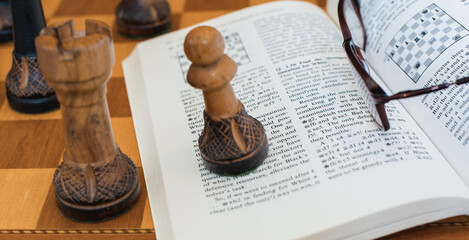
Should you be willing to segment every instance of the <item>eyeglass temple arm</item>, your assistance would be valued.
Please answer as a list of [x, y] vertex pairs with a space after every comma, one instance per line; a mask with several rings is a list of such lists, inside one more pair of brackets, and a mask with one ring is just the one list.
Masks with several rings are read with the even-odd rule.
[[449, 83], [445, 83], [428, 87], [423, 89], [411, 90], [399, 92], [390, 96], [382, 97], [380, 102], [384, 103], [393, 100], [407, 98], [422, 95], [433, 92], [448, 88], [449, 86], [453, 85], [457, 85], [469, 83], [469, 77], [464, 77], [464, 78], [456, 80], [456, 81]]

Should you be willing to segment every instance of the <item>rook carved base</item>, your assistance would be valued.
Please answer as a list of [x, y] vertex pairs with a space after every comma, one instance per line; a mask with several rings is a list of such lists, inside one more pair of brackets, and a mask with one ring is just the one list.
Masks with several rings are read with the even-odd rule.
[[128, 210], [135, 204], [140, 192], [140, 185], [136, 166], [128, 157], [120, 151], [113, 161], [103, 165], [97, 166], [93, 166], [87, 165], [84, 169], [73, 163], [62, 162], [57, 169], [54, 175], [53, 184], [54, 182], [56, 200], [59, 208], [66, 216], [79, 221], [101, 221], [118, 216]]

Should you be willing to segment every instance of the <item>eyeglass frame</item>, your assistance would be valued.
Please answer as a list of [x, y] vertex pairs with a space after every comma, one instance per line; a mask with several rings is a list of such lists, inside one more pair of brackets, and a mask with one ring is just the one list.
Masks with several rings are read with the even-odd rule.
[[[375, 80], [371, 77], [369, 72], [365, 69], [364, 65], [366, 61], [360, 50], [356, 50], [361, 48], [355, 44], [352, 39], [352, 34], [345, 18], [344, 1], [351, 1], [352, 5], [360, 23], [363, 34], [363, 46], [362, 51], [365, 52], [366, 46], [366, 41], [367, 37], [362, 17], [360, 11], [358, 0], [339, 0], [338, 9], [339, 24], [341, 29], [344, 40], [343, 43], [343, 47], [353, 67], [361, 77], [375, 102], [376, 109], [381, 120], [383, 129], [386, 131], [390, 129], [390, 124], [386, 112], [384, 104], [392, 100], [403, 99], [430, 93], [447, 88], [452, 85], [456, 85], [469, 83], [469, 77], [462, 78], [450, 83], [444, 83], [420, 89], [402, 91], [392, 95], [388, 96]], [[363, 60], [363, 65], [359, 62]]]

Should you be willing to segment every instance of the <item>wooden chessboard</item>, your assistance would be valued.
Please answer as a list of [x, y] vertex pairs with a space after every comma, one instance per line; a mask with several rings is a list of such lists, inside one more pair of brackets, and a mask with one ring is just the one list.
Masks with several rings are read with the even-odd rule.
[[[5, 78], [11, 66], [12, 43], [0, 44], [0, 202], [0, 239], [150, 239], [156, 239], [155, 232], [145, 185], [143, 184], [139, 200], [135, 207], [120, 217], [102, 223], [82, 223], [73, 221], [63, 216], [56, 207], [52, 183], [53, 174], [61, 159], [65, 147], [60, 110], [43, 114], [31, 115], [21, 114], [11, 110], [6, 100], [5, 85]], [[133, 159], [138, 168], [141, 182], [144, 182], [142, 168], [121, 66], [121, 61], [129, 55], [139, 41], [120, 36], [116, 31], [114, 10], [120, 0], [43, 0], [44, 13], [48, 24], [71, 19], [75, 21], [76, 28], [84, 29], [84, 19], [95, 19], [103, 21], [112, 26], [114, 33], [114, 42], [116, 61], [111, 79], [108, 85], [108, 102], [116, 141], [127, 155]], [[252, 5], [259, 4], [267, 0], [169, 0], [173, 15], [173, 31], [212, 18]], [[457, 217], [421, 226], [385, 237], [384, 239], [469, 239], [469, 217]], [[326, 0], [309, 0], [325, 8]]]

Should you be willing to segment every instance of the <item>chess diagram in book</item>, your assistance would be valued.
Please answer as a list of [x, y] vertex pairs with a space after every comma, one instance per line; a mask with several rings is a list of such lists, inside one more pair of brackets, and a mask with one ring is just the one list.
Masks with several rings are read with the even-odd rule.
[[[224, 39], [226, 47], [224, 53], [234, 60], [238, 66], [250, 63], [251, 62], [241, 38], [237, 32], [235, 32], [225, 35], [224, 34]], [[186, 78], [188, 70], [190, 66], [190, 62], [185, 55], [182, 49], [182, 45], [180, 45], [181, 50], [177, 57], [178, 57], [179, 64], [181, 68], [182, 73], [186, 82], [188, 82]]]
[[418, 82], [420, 77], [436, 58], [452, 45], [463, 38], [469, 35], [469, 31], [465, 28], [442, 9], [435, 4], [432, 4], [427, 7], [416, 14], [397, 32], [389, 44], [385, 52], [414, 82]]

